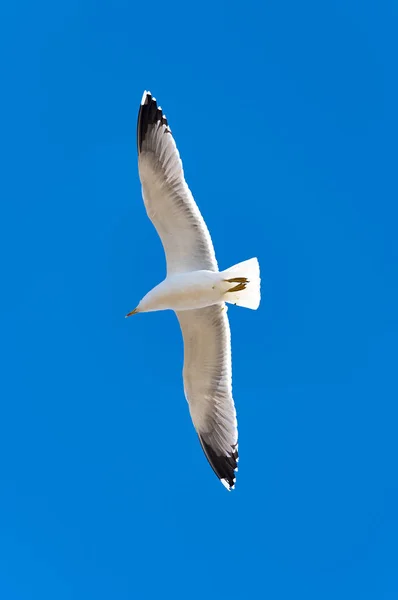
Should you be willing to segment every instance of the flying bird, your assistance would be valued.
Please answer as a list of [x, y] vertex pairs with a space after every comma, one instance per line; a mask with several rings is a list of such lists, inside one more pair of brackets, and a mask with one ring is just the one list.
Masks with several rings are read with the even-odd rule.
[[219, 271], [210, 234], [185, 180], [181, 159], [165, 115], [150, 92], [145, 91], [139, 108], [137, 130], [138, 165], [143, 198], [147, 213], [161, 239], [167, 263], [167, 276], [160, 284], [146, 294], [135, 309], [126, 315], [169, 309], [176, 312], [184, 340], [184, 356], [183, 379], [185, 395], [189, 405], [190, 414], [204, 452], [212, 468], [227, 490], [234, 489], [238, 458], [238, 436], [236, 414], [232, 393], [231, 347], [226, 302], [256, 310], [260, 302], [260, 276], [257, 258], [249, 259], [223, 271]]

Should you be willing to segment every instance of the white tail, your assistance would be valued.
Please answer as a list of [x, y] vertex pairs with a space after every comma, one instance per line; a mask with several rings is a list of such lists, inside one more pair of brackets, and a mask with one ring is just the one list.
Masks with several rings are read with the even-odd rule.
[[260, 273], [259, 264], [257, 258], [251, 258], [232, 267], [222, 272], [223, 284], [228, 286], [225, 292], [224, 301], [240, 306], [256, 310], [260, 303]]

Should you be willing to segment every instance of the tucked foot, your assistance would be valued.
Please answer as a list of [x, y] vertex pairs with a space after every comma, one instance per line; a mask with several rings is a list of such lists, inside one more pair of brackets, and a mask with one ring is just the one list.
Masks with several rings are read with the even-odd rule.
[[247, 279], [246, 282], [242, 282], [233, 287], [228, 290], [227, 289], [227, 293], [236, 292], [245, 290], [248, 282], [247, 283]]
[[236, 277], [234, 278], [224, 280], [231, 283], [249, 283], [248, 279], [245, 277]]

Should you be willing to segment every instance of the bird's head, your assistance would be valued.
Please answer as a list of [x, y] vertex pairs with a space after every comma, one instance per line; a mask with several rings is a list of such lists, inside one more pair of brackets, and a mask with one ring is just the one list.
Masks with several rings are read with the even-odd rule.
[[150, 311], [158, 310], [156, 303], [156, 299], [152, 291], [150, 291], [140, 301], [135, 309], [127, 314], [126, 318], [139, 313], [152, 312]]

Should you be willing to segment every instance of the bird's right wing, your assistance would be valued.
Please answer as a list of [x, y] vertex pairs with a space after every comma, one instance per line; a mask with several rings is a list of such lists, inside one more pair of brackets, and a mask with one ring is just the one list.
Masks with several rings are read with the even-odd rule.
[[143, 197], [147, 212], [161, 239], [166, 257], [168, 275], [178, 273], [204, 269], [214, 271], [218, 269], [211, 237], [201, 214], [186, 183], [180, 158], [176, 145], [166, 118], [156, 101], [149, 92], [144, 92], [138, 116], [137, 131], [138, 161]]
[[176, 312], [184, 339], [184, 367], [183, 371], [184, 389], [189, 406], [191, 417], [207, 459], [218, 477], [227, 489], [233, 489], [235, 482], [235, 474], [238, 458], [238, 438], [236, 414], [232, 393], [231, 358], [230, 330], [225, 305], [213, 305], [206, 308]]

